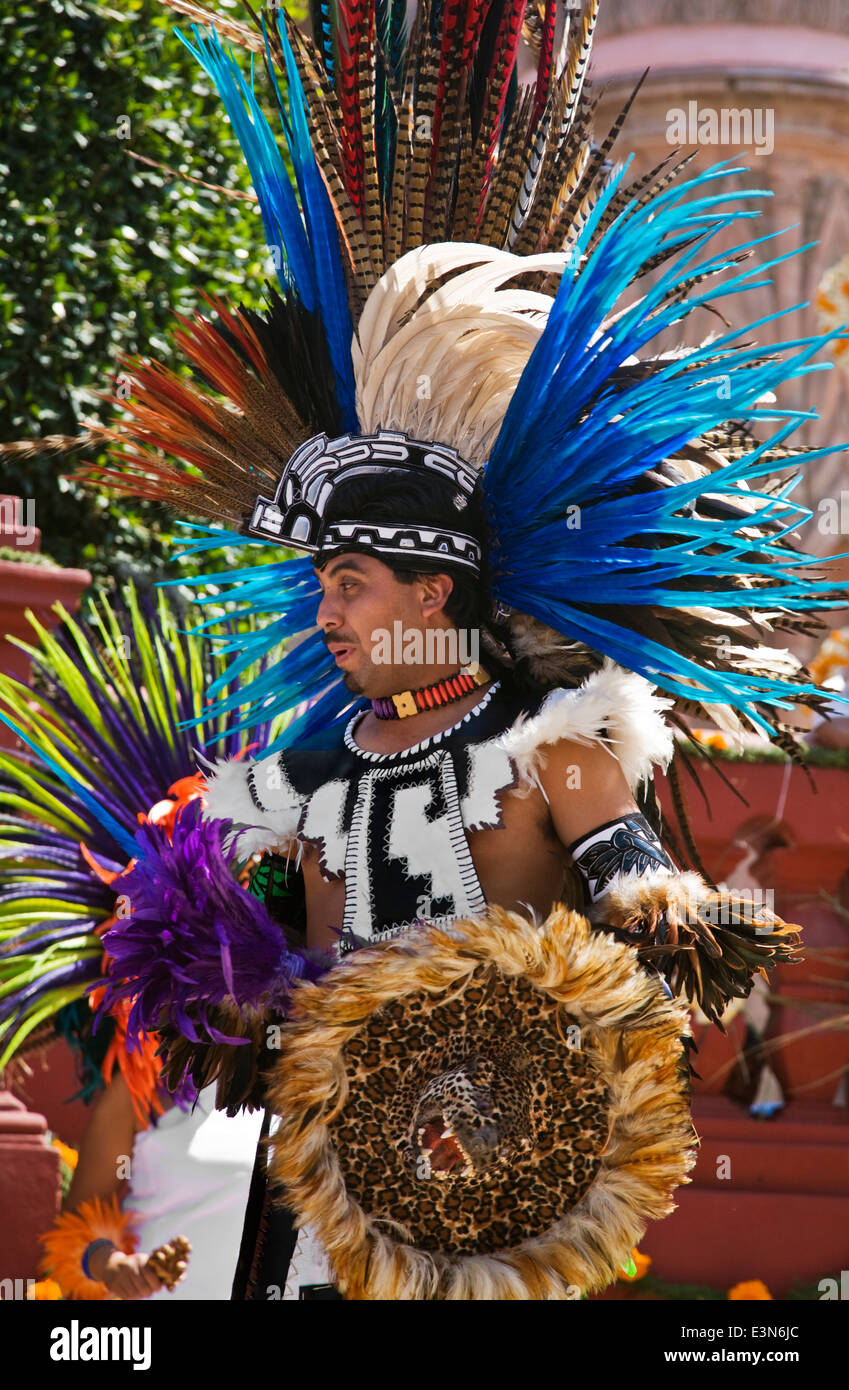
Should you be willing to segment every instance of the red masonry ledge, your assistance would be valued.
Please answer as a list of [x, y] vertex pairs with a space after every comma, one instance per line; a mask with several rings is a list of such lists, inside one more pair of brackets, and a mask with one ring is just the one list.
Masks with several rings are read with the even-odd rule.
[[[652, 1272], [669, 1283], [706, 1285], [726, 1291], [738, 1283], [760, 1278], [775, 1299], [782, 1299], [794, 1289], [829, 1277], [840, 1283], [841, 1271], [847, 1269], [847, 1229], [849, 1225], [849, 1195], [777, 1191], [767, 1188], [755, 1191], [727, 1182], [723, 1188], [682, 1188], [676, 1194], [677, 1210], [665, 1220], [652, 1224], [639, 1248], [652, 1259]], [[818, 1149], [808, 1148], [808, 1162], [818, 1162]]]
[[[846, 768], [809, 766], [810, 781], [804, 768], [774, 761], [754, 762], [718, 759], [721, 771], [748, 802], [746, 806], [724, 783], [708, 762], [696, 765], [709, 808], [686, 778], [684, 787], [693, 834], [708, 871], [732, 885], [742, 852], [734, 843], [750, 829], [772, 829], [777, 842], [768, 863], [759, 865], [758, 879], [774, 889], [778, 912], [782, 895], [810, 894], [815, 900], [822, 889], [834, 894], [849, 866], [849, 802], [846, 795], [849, 773]], [[658, 774], [656, 784], [663, 811], [675, 827], [676, 820], [666, 779]]]
[[[49, 629], [56, 628], [60, 619], [50, 608], [59, 601], [72, 613], [78, 610], [82, 594], [91, 582], [91, 575], [87, 570], [59, 568], [0, 560], [0, 670], [24, 683], [29, 682], [30, 666], [27, 655], [6, 639], [13, 637], [32, 643], [36, 635], [26, 618], [26, 609], [32, 609], [40, 621]], [[0, 726], [0, 747], [14, 747], [14, 735], [4, 726]]]
[[46, 1122], [44, 1116], [28, 1111], [23, 1103], [6, 1090], [0, 1093], [0, 1148], [9, 1141], [11, 1137], [27, 1136], [23, 1143], [29, 1142], [29, 1136], [40, 1136], [46, 1132]]
[[[669, 1284], [706, 1286], [726, 1292], [738, 1283], [761, 1279], [775, 1300], [784, 1300], [792, 1290], [830, 1278], [840, 1287], [841, 1272], [847, 1269], [847, 1229], [849, 1225], [849, 1196], [739, 1190], [727, 1182], [724, 1191], [682, 1187], [675, 1194], [676, 1210], [664, 1220], [652, 1222], [638, 1249], [652, 1260], [651, 1274]], [[600, 1295], [607, 1302], [639, 1296], [639, 1288], [619, 1282]]]
[[[831, 1277], [839, 1281], [849, 1255], [849, 1166], [846, 1143], [848, 1128], [845, 1112], [829, 1105], [792, 1101], [771, 1121], [759, 1121], [722, 1096], [696, 1096], [693, 1103], [693, 1121], [702, 1143], [690, 1183], [675, 1192], [676, 1210], [666, 1219], [650, 1223], [639, 1250], [652, 1258], [651, 1273], [670, 1284], [707, 1285], [724, 1291], [745, 1280], [761, 1279], [777, 1300], [796, 1287]], [[619, 1283], [602, 1296], [614, 1300], [638, 1295], [638, 1287]]]
[[59, 1154], [46, 1140], [46, 1122], [43, 1116], [29, 1112], [21, 1102], [7, 1091], [0, 1091], [0, 1228], [2, 1232], [2, 1279], [36, 1279], [42, 1252], [37, 1236], [52, 1226], [60, 1204]]
[[[703, 1080], [694, 1086], [693, 1120], [702, 1143], [691, 1183], [676, 1192], [677, 1210], [667, 1220], [651, 1223], [640, 1249], [653, 1259], [652, 1272], [669, 1283], [707, 1285], [726, 1290], [742, 1280], [761, 1279], [779, 1300], [795, 1286], [839, 1277], [849, 1258], [849, 1116], [845, 1107], [832, 1104], [840, 1075], [849, 1068], [849, 1033], [834, 1026], [810, 1031], [815, 1021], [845, 1013], [846, 981], [849, 976], [845, 919], [821, 897], [822, 890], [849, 906], [849, 810], [846, 768], [810, 767], [810, 781], [801, 768], [779, 763], [723, 759], [720, 767], [749, 804], [745, 806], [707, 765], [699, 769], [711, 812], [685, 779], [684, 783], [693, 834], [709, 873], [732, 886], [754, 881], [774, 891], [776, 910], [788, 920], [802, 923], [806, 961], [778, 968], [770, 980], [771, 990], [784, 1001], [773, 1004], [766, 1037], [770, 1044], [781, 1043], [768, 1056], [789, 1103], [771, 1120], [759, 1120], [721, 1093], [744, 1040], [742, 1016], [735, 1017], [725, 1038], [714, 1028], [695, 1027], [700, 1049], [693, 1061]], [[658, 788], [663, 810], [676, 825], [668, 789], [659, 777]], [[637, 1297], [636, 1286], [616, 1285], [605, 1298]]]
[[838, 1196], [849, 1201], [849, 1158], [847, 1154], [849, 1123], [845, 1109], [827, 1104], [793, 1099], [772, 1119], [758, 1120], [725, 1096], [694, 1096], [692, 1112], [694, 1124], [701, 1141], [697, 1165], [691, 1175], [694, 1187], [703, 1189], [789, 1192]]
[[81, 593], [91, 584], [91, 575], [87, 570], [56, 568], [44, 565], [0, 559], [0, 617], [4, 633], [11, 633], [13, 627], [32, 632], [22, 615], [27, 607], [37, 610], [39, 617], [56, 624], [49, 611], [52, 604], [60, 600], [66, 607], [77, 609]]
[[[849, 906], [849, 771], [844, 768], [809, 766], [810, 780], [803, 768], [782, 763], [721, 759], [719, 767], [748, 804], [739, 800], [707, 762], [697, 768], [709, 807], [685, 778], [684, 784], [693, 836], [709, 874], [733, 887], [754, 880], [773, 892], [775, 910], [788, 921], [801, 924], [804, 960], [777, 968], [770, 978], [770, 990], [781, 999], [773, 1005], [766, 1037], [771, 1046], [769, 1059], [786, 1097], [818, 1103], [832, 1101], [842, 1071], [849, 1068], [849, 1032], [838, 1026], [825, 1026], [844, 1012], [849, 971], [849, 944], [845, 918], [821, 896], [824, 892]], [[723, 1090], [744, 1040], [744, 1021], [738, 1015], [725, 1038], [714, 1028], [695, 1027], [699, 1051], [694, 1063], [701, 1079], [694, 1084], [696, 1094]], [[656, 783], [664, 814], [675, 828], [676, 821], [666, 780], [659, 776]]]

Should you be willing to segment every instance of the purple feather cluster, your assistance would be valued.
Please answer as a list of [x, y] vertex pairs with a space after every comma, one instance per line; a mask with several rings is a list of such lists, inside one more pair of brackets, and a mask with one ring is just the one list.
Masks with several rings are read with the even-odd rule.
[[[289, 947], [280, 926], [274, 922], [263, 903], [240, 886], [232, 871], [239, 852], [223, 846], [233, 822], [204, 819], [199, 798], [188, 803], [176, 818], [171, 839], [165, 828], [148, 823], [137, 830], [138, 861], [112, 887], [127, 897], [133, 910], [102, 938], [111, 958], [107, 976], [109, 985], [99, 1013], [106, 1013], [118, 999], [132, 999], [127, 1035], [154, 1031], [168, 1021], [192, 1042], [245, 1042], [222, 1034], [209, 1023], [208, 1010], [229, 997], [241, 1005], [283, 1012], [294, 980], [319, 977], [327, 968], [327, 960]], [[208, 1036], [200, 1039], [194, 1024], [199, 1019]]]

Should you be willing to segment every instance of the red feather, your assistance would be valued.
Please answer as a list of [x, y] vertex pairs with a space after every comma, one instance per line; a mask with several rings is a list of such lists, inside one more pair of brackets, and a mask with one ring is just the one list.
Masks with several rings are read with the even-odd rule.
[[507, 0], [502, 11], [490, 75], [490, 89], [496, 92], [495, 106], [480, 197], [477, 225], [478, 230], [484, 214], [486, 191], [492, 176], [496, 148], [500, 135], [504, 109], [511, 79], [516, 61], [527, 4], [527, 0]]
[[[133, 496], [170, 501], [175, 490], [205, 492], [205, 481], [162, 462], [157, 451], [162, 451], [200, 470], [208, 479], [221, 479], [233, 443], [227, 415], [222, 416], [222, 402], [157, 361], [123, 356], [119, 360], [133, 378], [132, 396], [121, 403], [126, 416], [107, 432], [107, 438], [124, 446], [120, 453], [110, 453], [123, 471], [88, 464], [74, 475]], [[235, 340], [247, 363], [210, 320], [199, 314], [190, 319], [175, 313], [181, 328], [173, 337], [185, 356], [220, 396], [241, 411], [249, 410], [258, 383], [273, 383], [273, 374], [255, 332], [241, 313], [226, 301], [204, 294], [203, 298]], [[229, 465], [234, 483], [239, 468], [232, 459]], [[105, 400], [114, 405], [114, 395], [98, 393]], [[243, 453], [244, 457], [256, 459], [255, 449]], [[263, 453], [264, 445], [257, 437], [257, 449]]]
[[365, 205], [364, 174], [363, 125], [360, 107], [360, 66], [368, 36], [364, 33], [374, 10], [369, 0], [339, 0], [337, 32], [338, 46], [337, 90], [342, 114], [342, 125], [339, 133], [342, 147], [342, 167], [345, 184], [354, 209], [362, 218]]
[[492, 0], [468, 0], [461, 55], [461, 65], [464, 69], [471, 67], [478, 45], [485, 20], [489, 10]]
[[439, 73], [431, 136], [431, 156], [430, 171], [432, 177], [436, 167], [442, 123], [446, 90], [446, 81], [449, 71], [455, 70], [457, 60], [460, 55], [457, 50], [457, 40], [459, 36], [459, 24], [461, 11], [466, 0], [445, 0], [442, 17], [442, 34]]
[[547, 103], [551, 83], [554, 39], [556, 16], [556, 0], [546, 0], [546, 6], [536, 82], [535, 100], [530, 123], [530, 131], [533, 132], [536, 128]]

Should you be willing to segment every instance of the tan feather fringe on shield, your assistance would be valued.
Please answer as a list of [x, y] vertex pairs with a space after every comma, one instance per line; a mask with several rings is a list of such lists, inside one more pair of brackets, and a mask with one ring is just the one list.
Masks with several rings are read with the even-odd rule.
[[[430, 928], [360, 952], [332, 971], [324, 983], [298, 985], [292, 1018], [270, 1087], [270, 1102], [281, 1118], [273, 1140], [272, 1179], [282, 1184], [299, 1223], [311, 1226], [327, 1251], [341, 1292], [353, 1300], [513, 1300], [572, 1299], [610, 1284], [644, 1233], [647, 1221], [673, 1211], [672, 1194], [694, 1163], [696, 1138], [690, 1122], [684, 1050], [689, 1029], [687, 1009], [665, 997], [659, 984], [643, 971], [633, 950], [592, 929], [584, 917], [558, 906], [541, 926], [495, 906], [479, 917], [454, 923], [449, 931]], [[605, 1078], [610, 1098], [610, 1132], [594, 1181], [575, 1206], [542, 1235], [495, 1254], [451, 1256], [423, 1251], [392, 1238], [348, 1195], [343, 1176], [344, 1160], [332, 1147], [327, 1124], [344, 1109], [350, 1092], [343, 1048], [376, 1009], [416, 991], [462, 993], [483, 962], [511, 978], [522, 977], [553, 1000], [581, 1027], [581, 1048]]]

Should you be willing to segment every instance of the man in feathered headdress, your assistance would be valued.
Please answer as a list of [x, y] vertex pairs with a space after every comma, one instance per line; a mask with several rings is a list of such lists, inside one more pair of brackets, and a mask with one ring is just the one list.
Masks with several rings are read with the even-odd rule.
[[[110, 934], [118, 972], [132, 980], [134, 1020], [163, 1033], [172, 1083], [189, 1068], [198, 1086], [228, 1067], [223, 1103], [238, 1104], [262, 1070], [278, 1117], [272, 1168], [294, 1218], [277, 1242], [278, 1282], [245, 1245], [241, 1286], [269, 1295], [415, 1298], [572, 1297], [607, 1283], [694, 1161], [686, 1098], [686, 997], [716, 1019], [760, 967], [793, 955], [794, 929], [677, 866], [650, 782], [673, 754], [671, 723], [700, 708], [732, 734], [753, 729], [792, 749], [793, 738], [774, 712], [824, 698], [789, 654], [763, 644], [763, 632], [804, 626], [811, 610], [844, 602], [788, 537], [803, 515], [782, 478], [826, 452], [785, 446], [797, 417], [769, 401], [773, 388], [805, 371], [821, 340], [753, 348], [749, 328], [652, 356], [646, 346], [712, 299], [752, 286], [758, 270], [739, 269], [755, 243], [705, 250], [751, 214], [722, 164], [681, 185], [685, 159], [629, 183], [607, 158], [628, 106], [599, 147], [592, 143], [586, 74], [598, 3], [576, 17], [550, 0], [437, 0], [421, 6], [408, 34], [403, 0], [314, 7], [312, 42], [277, 12], [255, 29], [221, 20], [224, 37], [265, 56], [291, 161], [290, 175], [257, 97], [213, 29], [186, 41], [216, 85], [245, 153], [282, 284], [263, 314], [210, 301], [219, 319], [184, 322], [176, 339], [198, 373], [193, 384], [155, 364], [138, 363], [117, 467], [87, 469], [88, 478], [216, 522], [192, 542], [271, 547], [268, 563], [219, 575], [266, 625], [228, 640], [231, 668], [210, 686], [213, 716], [238, 711], [237, 730], [286, 713], [292, 721], [259, 758], [210, 767], [204, 820], [184, 814], [167, 845], [151, 831], [126, 886], [135, 916]], [[342, 957], [321, 983], [294, 985], [307, 943]], [[228, 870], [260, 856], [250, 909]], [[520, 89], [516, 62], [523, 32], [536, 56], [536, 81]], [[283, 643], [285, 655], [245, 682], [247, 666]], [[763, 444], [751, 432], [757, 420], [779, 422]], [[198, 6], [173, 0], [174, 8], [211, 21]], [[280, 562], [279, 545], [306, 553]]]

